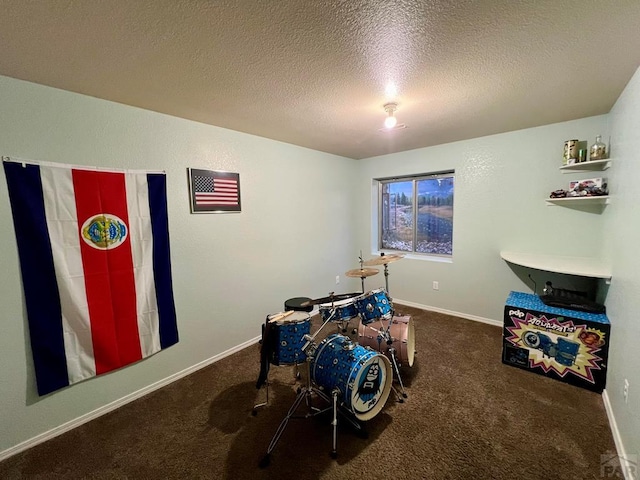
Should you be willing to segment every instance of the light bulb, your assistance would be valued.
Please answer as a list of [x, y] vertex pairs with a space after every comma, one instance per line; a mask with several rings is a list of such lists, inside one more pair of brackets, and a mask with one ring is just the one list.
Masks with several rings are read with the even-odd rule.
[[396, 126], [397, 120], [395, 116], [394, 117], [392, 112], [385, 120], [384, 122], [384, 126], [389, 129], [390, 129]]

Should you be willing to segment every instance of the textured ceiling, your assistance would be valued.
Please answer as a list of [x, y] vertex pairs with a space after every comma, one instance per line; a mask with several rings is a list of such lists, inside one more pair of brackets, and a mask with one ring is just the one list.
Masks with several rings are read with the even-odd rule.
[[[102, 0], [0, 0], [0, 74], [358, 159], [383, 154], [589, 116], [607, 113], [640, 63], [640, 0], [395, 0], [224, 0]], [[380, 132], [384, 118], [385, 88], [391, 82], [397, 86], [398, 118], [408, 128], [390, 132]]]

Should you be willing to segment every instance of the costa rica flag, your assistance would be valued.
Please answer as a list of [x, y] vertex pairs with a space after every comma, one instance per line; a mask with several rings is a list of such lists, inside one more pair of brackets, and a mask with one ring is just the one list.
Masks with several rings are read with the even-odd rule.
[[64, 387], [136, 362], [178, 342], [176, 314], [172, 288], [165, 174], [139, 171], [107, 171], [68, 165], [20, 162], [9, 159], [4, 165], [17, 242], [38, 393], [44, 395]]

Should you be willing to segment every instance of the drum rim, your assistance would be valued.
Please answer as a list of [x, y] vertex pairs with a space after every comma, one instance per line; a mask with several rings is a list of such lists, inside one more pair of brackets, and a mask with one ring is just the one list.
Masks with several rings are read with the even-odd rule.
[[389, 298], [389, 295], [385, 288], [383, 287], [381, 287], [376, 289], [368, 291], [369, 292], [363, 293], [362, 297], [363, 296], [367, 295], [374, 295], [377, 293], [384, 292]]
[[406, 347], [407, 349], [407, 362], [410, 368], [412, 367], [415, 359], [415, 327], [412, 316], [410, 317], [408, 322], [407, 339]]
[[[300, 311], [292, 311], [294, 312], [281, 320], [271, 321], [271, 318], [285, 313], [287, 312], [280, 312], [267, 315], [267, 320], [271, 323], [277, 325], [293, 324], [302, 323], [306, 322], [311, 320], [311, 316], [308, 312]], [[304, 318], [298, 319], [293, 319], [297, 315], [304, 315]]]
[[355, 296], [357, 297], [353, 297], [333, 302], [334, 303], [327, 303], [319, 304], [319, 308], [320, 310], [324, 309], [328, 309], [347, 306], [355, 304], [355, 299], [359, 298], [359, 296]]

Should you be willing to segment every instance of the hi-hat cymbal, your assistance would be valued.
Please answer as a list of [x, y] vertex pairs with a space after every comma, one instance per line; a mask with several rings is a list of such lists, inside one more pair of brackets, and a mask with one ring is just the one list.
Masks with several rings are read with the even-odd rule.
[[324, 304], [346, 299], [362, 295], [362, 292], [356, 292], [352, 293], [338, 294], [333, 294], [329, 296], [316, 299], [309, 300], [302, 303], [301, 306], [306, 307], [304, 306], [309, 306], [319, 304]]
[[362, 269], [355, 269], [347, 271], [345, 274], [347, 277], [362, 278], [363, 278], [375, 275], [379, 273], [379, 269], [364, 268]]
[[383, 255], [378, 256], [380, 257], [375, 257], [362, 263], [367, 266], [372, 266], [386, 264], [402, 259], [405, 255], [397, 254], [388, 254]]

